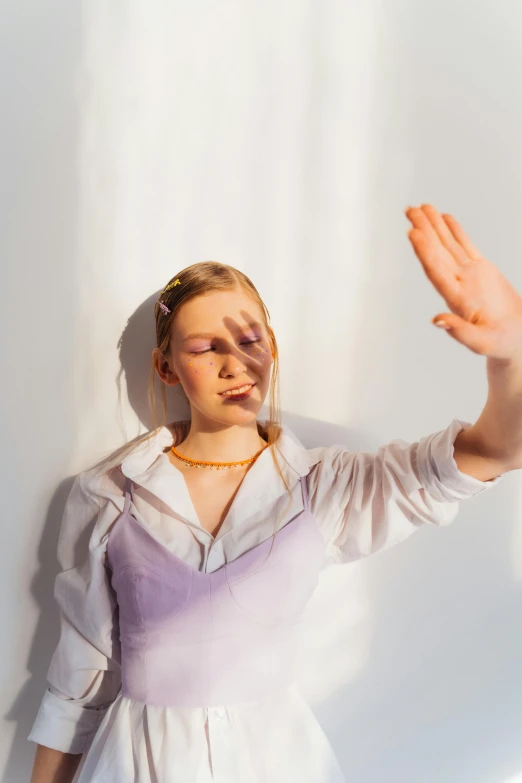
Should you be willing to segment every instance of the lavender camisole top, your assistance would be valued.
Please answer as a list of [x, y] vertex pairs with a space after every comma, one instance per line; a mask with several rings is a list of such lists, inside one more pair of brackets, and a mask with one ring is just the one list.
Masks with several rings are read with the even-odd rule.
[[107, 544], [107, 562], [118, 603], [121, 650], [122, 695], [149, 705], [202, 707], [258, 700], [287, 688], [294, 682], [297, 630], [307, 603], [315, 589], [324, 560], [324, 540], [310, 510], [305, 476], [300, 478], [304, 509], [276, 532], [272, 550], [267, 558], [274, 535], [210, 573], [201, 572], [180, 558], [154, 537], [129, 511], [131, 499], [131, 481], [126, 476], [124, 509], [111, 529]]

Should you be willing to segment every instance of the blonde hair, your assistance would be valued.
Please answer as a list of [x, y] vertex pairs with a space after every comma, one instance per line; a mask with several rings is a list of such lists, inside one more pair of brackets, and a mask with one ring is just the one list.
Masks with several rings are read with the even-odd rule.
[[[160, 296], [160, 301], [168, 307], [171, 313], [165, 314], [157, 300], [154, 306], [157, 348], [166, 356], [170, 348], [171, 327], [176, 315], [184, 304], [199, 296], [218, 291], [231, 291], [241, 288], [261, 310], [264, 325], [268, 334], [273, 357], [273, 365], [269, 393], [269, 415], [264, 428], [258, 420], [257, 425], [260, 436], [267, 441], [275, 466], [289, 495], [289, 503], [282, 515], [283, 517], [292, 501], [292, 494], [275, 453], [275, 448], [281, 453], [277, 442], [282, 432], [279, 387], [279, 360], [277, 343], [274, 332], [270, 325], [270, 314], [253, 283], [247, 275], [232, 266], [215, 261], [205, 261], [190, 265], [173, 276], [162, 291], [179, 278], [182, 285], [175, 285]], [[113, 457], [97, 465], [102, 466], [107, 478], [121, 463], [127, 454], [156, 436], [162, 427], [168, 426], [174, 437], [174, 446], [184, 440], [190, 428], [190, 420], [176, 421], [166, 426], [167, 402], [165, 384], [161, 382], [162, 422], [158, 423], [155, 388], [156, 364], [152, 356], [147, 394], [149, 407], [155, 427], [150, 433], [130, 441], [120, 448]]]

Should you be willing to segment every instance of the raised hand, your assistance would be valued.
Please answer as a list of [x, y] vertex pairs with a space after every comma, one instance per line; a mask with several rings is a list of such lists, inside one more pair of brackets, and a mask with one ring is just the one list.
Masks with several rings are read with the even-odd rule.
[[413, 226], [407, 234], [428, 278], [447, 303], [451, 313], [441, 313], [433, 318], [431, 322], [443, 321], [449, 328], [448, 333], [475, 353], [498, 359], [510, 360], [514, 358], [522, 359], [522, 297], [493, 263], [481, 255], [455, 218], [448, 214], [441, 214], [432, 205], [424, 204], [419, 207], [409, 207], [404, 211]]

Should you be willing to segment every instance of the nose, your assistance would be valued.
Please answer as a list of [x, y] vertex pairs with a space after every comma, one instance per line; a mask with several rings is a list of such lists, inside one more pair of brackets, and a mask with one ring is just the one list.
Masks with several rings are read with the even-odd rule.
[[223, 355], [222, 366], [222, 374], [226, 377], [234, 377], [244, 375], [247, 367], [246, 363], [234, 352], [228, 352]]

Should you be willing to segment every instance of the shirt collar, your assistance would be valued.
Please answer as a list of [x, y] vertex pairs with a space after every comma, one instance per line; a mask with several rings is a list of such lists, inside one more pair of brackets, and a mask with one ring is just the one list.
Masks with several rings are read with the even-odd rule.
[[[174, 444], [173, 434], [167, 426], [162, 426], [154, 436], [144, 443], [139, 443], [121, 463], [122, 473], [157, 496], [190, 525], [206, 535], [211, 536], [200, 525], [183, 473], [172, 464], [164, 449]], [[286, 491], [269, 450], [265, 449], [256, 460], [246, 474], [233, 500], [226, 517], [217, 535], [216, 540], [232, 530], [245, 518], [258, 510], [261, 506], [268, 505]], [[288, 426], [282, 423], [280, 436], [277, 443], [276, 456], [289, 487], [293, 488], [301, 476], [307, 475], [312, 465], [318, 461], [317, 450], [307, 450]]]

